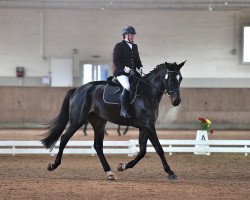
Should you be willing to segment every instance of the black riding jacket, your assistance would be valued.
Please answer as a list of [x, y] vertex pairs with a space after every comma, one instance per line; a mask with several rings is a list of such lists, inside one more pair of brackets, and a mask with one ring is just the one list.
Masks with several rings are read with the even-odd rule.
[[125, 66], [130, 68], [131, 69], [136, 70], [137, 67], [138, 69], [143, 66], [142, 65], [139, 55], [138, 48], [136, 44], [132, 44], [132, 50], [129, 46], [126, 42], [126, 41], [123, 40], [115, 45], [113, 53], [113, 61], [115, 68], [114, 72], [114, 76], [127, 75], [128, 77], [129, 73], [124, 73], [124, 68]]

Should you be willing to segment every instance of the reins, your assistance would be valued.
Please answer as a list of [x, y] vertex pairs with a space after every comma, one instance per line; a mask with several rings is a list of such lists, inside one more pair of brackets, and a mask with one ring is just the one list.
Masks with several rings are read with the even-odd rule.
[[154, 85], [148, 82], [143, 79], [138, 77], [139, 76], [134, 75], [133, 77], [142, 82], [146, 83], [146, 84], [151, 86], [155, 88], [161, 92], [161, 93], [166, 94], [167, 94], [167, 91], [166, 90], [162, 91], [161, 89]]
[[[142, 82], [146, 83], [146, 84], [151, 86], [155, 88], [160, 91], [160, 92], [164, 94], [168, 94], [169, 95], [167, 90], [165, 89], [166, 90], [162, 90], [156, 86], [150, 83], [139, 77], [135, 74], [134, 73], [133, 77]], [[172, 73], [176, 72], [177, 71], [173, 71], [167, 70], [167, 73], [165, 74]], [[144, 75], [146, 74], [144, 73], [143, 73]]]

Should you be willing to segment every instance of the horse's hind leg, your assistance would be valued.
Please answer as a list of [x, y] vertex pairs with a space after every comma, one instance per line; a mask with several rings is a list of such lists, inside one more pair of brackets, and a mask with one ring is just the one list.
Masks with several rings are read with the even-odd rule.
[[83, 128], [83, 132], [86, 137], [87, 135], [87, 130], [88, 122], [86, 122]]
[[121, 125], [118, 125], [117, 131], [119, 136], [121, 135], [120, 130]]
[[112, 172], [110, 166], [107, 161], [104, 155], [103, 150], [103, 143], [105, 131], [106, 120], [94, 114], [91, 114], [89, 117], [89, 121], [91, 124], [94, 130], [94, 147], [101, 162], [104, 170], [107, 174], [107, 178], [110, 180], [115, 180], [116, 178], [115, 174]]
[[123, 133], [124, 136], [128, 131], [129, 129], [129, 126], [126, 126], [126, 128]]
[[63, 151], [70, 138], [71, 138], [78, 129], [79, 128], [78, 126], [74, 126], [70, 125], [66, 132], [61, 136], [61, 139], [60, 144], [59, 151], [55, 159], [54, 163], [49, 164], [47, 168], [49, 171], [53, 171], [55, 169], [61, 164], [61, 160], [63, 153]]
[[140, 150], [136, 157], [131, 161], [126, 164], [127, 163], [120, 163], [118, 167], [118, 171], [123, 171], [129, 168], [132, 168], [145, 156], [146, 152], [148, 138], [148, 134], [146, 130], [144, 129], [140, 129], [139, 140]]

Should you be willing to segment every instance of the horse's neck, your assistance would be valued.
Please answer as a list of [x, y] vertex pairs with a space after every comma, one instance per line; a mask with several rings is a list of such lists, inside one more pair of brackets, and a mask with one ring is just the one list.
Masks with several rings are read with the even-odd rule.
[[147, 99], [150, 103], [154, 109], [156, 119], [158, 115], [158, 108], [163, 95], [163, 88], [161, 88], [163, 81], [164, 77], [163, 74], [158, 73], [160, 74], [151, 77], [147, 77], [145, 80], [145, 81], [150, 84], [145, 85], [145, 91], [147, 98]]
[[153, 74], [148, 77], [147, 77], [145, 81], [155, 86], [160, 87], [160, 86], [162, 83], [161, 79], [162, 80], [163, 79], [162, 75], [158, 73], [158, 74], [155, 75]]
[[164, 72], [159, 71], [158, 73], [154, 74], [149, 74], [151, 75], [145, 78], [145, 82], [150, 83], [147, 85], [151, 85], [149, 89], [149, 92], [153, 93], [150, 95], [155, 96], [160, 96], [158, 95], [162, 96], [162, 90], [165, 90], [163, 89], [162, 89], [162, 85], [165, 77]]

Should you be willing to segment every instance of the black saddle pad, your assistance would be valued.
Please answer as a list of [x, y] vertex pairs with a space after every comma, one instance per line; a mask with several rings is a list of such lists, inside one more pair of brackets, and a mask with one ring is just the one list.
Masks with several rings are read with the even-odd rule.
[[117, 86], [106, 84], [105, 89], [104, 87], [103, 99], [105, 103], [114, 104], [120, 104], [120, 98], [122, 90], [122, 87], [121, 86]]
[[[108, 104], [120, 104], [120, 97], [123, 89], [122, 86], [118, 86], [106, 84], [105, 89], [104, 87], [103, 98], [104, 102]], [[136, 92], [132, 92], [132, 94], [130, 94], [130, 103], [131, 105], [134, 101], [137, 95], [136, 96]], [[137, 92], [137, 88], [136, 86], [136, 90]]]

